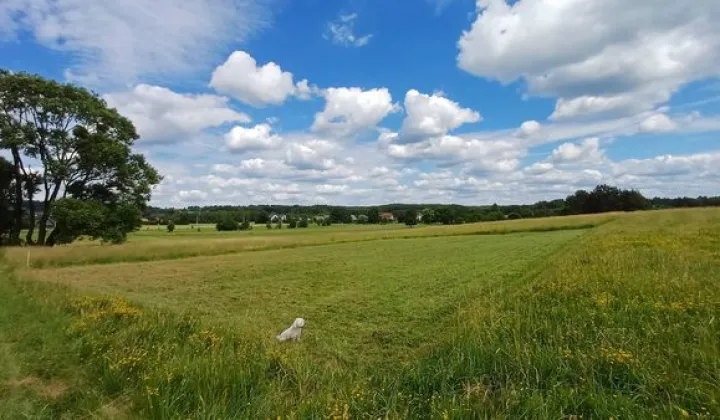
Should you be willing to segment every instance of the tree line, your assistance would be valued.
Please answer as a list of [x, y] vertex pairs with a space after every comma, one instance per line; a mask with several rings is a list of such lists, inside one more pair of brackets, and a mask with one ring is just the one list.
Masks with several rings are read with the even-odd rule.
[[82, 235], [116, 244], [125, 241], [127, 233], [139, 228], [152, 188], [162, 180], [156, 170], [147, 163], [143, 155], [133, 153], [132, 146], [138, 137], [135, 127], [95, 93], [71, 84], [65, 84], [24, 73], [13, 73], [0, 69], [0, 147], [10, 158], [0, 157], [0, 245], [51, 245], [71, 242]]
[[166, 224], [171, 220], [177, 224], [216, 224], [222, 221], [232, 220], [238, 224], [244, 222], [267, 225], [272, 215], [285, 215], [288, 220], [308, 220], [321, 225], [323, 220], [329, 223], [364, 223], [375, 224], [387, 222], [379, 216], [383, 213], [392, 213], [394, 221], [409, 224], [421, 223], [432, 224], [449, 224], [558, 216], [564, 215], [597, 213], [613, 211], [632, 211], [667, 208], [720, 206], [720, 197], [645, 198], [639, 191], [619, 188], [608, 185], [599, 185], [590, 191], [579, 190], [565, 198], [525, 205], [498, 205], [474, 206], [431, 204], [391, 204], [380, 206], [274, 205], [224, 206], [190, 207], [183, 209], [148, 207], [144, 214], [146, 224]]

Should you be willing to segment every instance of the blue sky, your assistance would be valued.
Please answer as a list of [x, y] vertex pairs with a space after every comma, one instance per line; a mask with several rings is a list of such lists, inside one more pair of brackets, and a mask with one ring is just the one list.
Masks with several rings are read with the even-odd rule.
[[0, 67], [73, 82], [95, 90], [136, 124], [142, 138], [135, 144], [166, 177], [153, 196], [154, 205], [279, 203], [288, 204], [378, 204], [391, 202], [522, 203], [557, 198], [604, 181], [655, 196], [720, 194], [720, 33], [720, 4], [714, 0], [701, 0], [658, 8], [654, 0], [623, 1], [619, 0], [414, 0], [389, 2], [377, 0], [154, 0], [117, 0], [111, 3], [86, 0], [10, 0], [0, 3]]

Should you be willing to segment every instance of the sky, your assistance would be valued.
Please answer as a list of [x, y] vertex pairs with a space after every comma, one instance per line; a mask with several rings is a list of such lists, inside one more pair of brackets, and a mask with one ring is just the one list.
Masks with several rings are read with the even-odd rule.
[[720, 195], [720, 24], [720, 2], [712, 0], [681, 2], [644, 0], [245, 0], [5, 0], [0, 3], [0, 68], [34, 73], [90, 88], [134, 122], [141, 137], [134, 145], [165, 177], [153, 194], [152, 205], [178, 207], [219, 204], [310, 204], [371, 205], [398, 203], [516, 204], [555, 199], [603, 183], [639, 190], [647, 196]]

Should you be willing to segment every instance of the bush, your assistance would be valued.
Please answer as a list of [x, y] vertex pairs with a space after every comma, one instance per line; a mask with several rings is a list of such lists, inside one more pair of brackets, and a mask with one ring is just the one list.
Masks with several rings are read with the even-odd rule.
[[276, 229], [282, 229], [283, 225], [281, 220], [279, 220], [276, 226]]
[[289, 228], [293, 229], [297, 227], [298, 223], [295, 219], [291, 219], [288, 224], [288, 228]]
[[306, 219], [301, 219], [297, 224], [298, 227], [301, 228], [307, 228], [308, 226], [308, 220]]
[[173, 232], [175, 229], [175, 224], [172, 220], [168, 222], [167, 227], [167, 231], [169, 232]]
[[515, 212], [514, 212], [507, 214], [507, 219], [509, 219], [513, 220], [522, 218], [523, 217], [519, 214]]
[[242, 231], [245, 231], [252, 230], [252, 226], [248, 220], [244, 221], [240, 224], [240, 228], [238, 228]]
[[238, 223], [232, 218], [228, 217], [223, 219], [216, 224], [216, 229], [219, 231], [234, 231], [238, 230]]
[[266, 228], [268, 229], [272, 229], [272, 226], [270, 222], [267, 222], [266, 224]]

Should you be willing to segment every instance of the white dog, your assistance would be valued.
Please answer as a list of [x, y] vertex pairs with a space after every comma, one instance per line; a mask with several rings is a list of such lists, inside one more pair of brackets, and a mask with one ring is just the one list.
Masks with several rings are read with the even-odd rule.
[[305, 320], [302, 318], [296, 318], [292, 325], [281, 333], [280, 335], [276, 336], [276, 339], [281, 342], [289, 340], [299, 340], [302, 332], [302, 330], [305, 324]]

